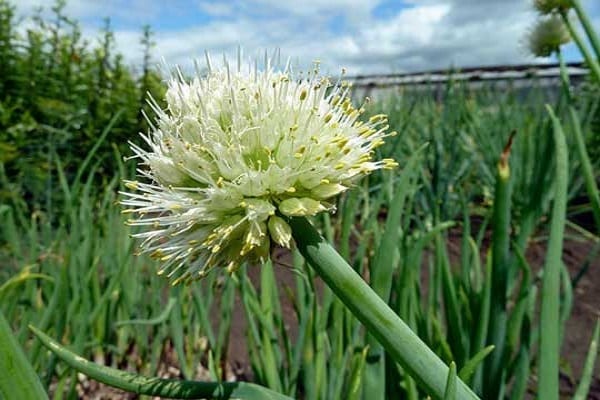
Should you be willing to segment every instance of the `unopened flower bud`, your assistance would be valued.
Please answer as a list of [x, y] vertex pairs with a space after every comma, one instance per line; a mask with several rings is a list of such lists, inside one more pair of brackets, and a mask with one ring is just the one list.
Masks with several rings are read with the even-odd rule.
[[282, 218], [275, 216], [269, 217], [268, 227], [271, 237], [275, 242], [281, 246], [288, 248], [290, 247], [290, 243], [292, 236], [292, 232], [290, 227]]
[[287, 216], [293, 217], [294, 216], [311, 216], [316, 214], [327, 209], [320, 203], [320, 202], [311, 198], [297, 198], [293, 197], [295, 198], [290, 198], [283, 201], [279, 204], [279, 209], [281, 213]]

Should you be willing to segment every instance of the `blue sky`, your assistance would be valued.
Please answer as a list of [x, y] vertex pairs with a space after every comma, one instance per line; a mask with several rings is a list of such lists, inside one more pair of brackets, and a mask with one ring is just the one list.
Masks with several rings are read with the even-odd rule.
[[[205, 50], [216, 56], [224, 53], [232, 56], [240, 45], [246, 54], [253, 55], [279, 48], [284, 56], [289, 57], [303, 67], [318, 59], [326, 73], [336, 74], [344, 66], [350, 74], [428, 70], [453, 66], [470, 66], [536, 62], [525, 49], [525, 35], [537, 19], [528, 0], [339, 0], [233, 0], [229, 1], [209, 0], [103, 0], [68, 0], [66, 12], [81, 22], [85, 36], [93, 40], [105, 17], [110, 17], [119, 50], [132, 65], [140, 62], [140, 28], [145, 24], [151, 25], [156, 43], [154, 54], [157, 62], [163, 57], [171, 64], [189, 65], [194, 58], [202, 57]], [[28, 16], [36, 6], [50, 7], [53, 1], [22, 0], [16, 1], [20, 15]], [[582, 0], [596, 25], [600, 30], [600, 0]], [[581, 58], [574, 46], [568, 46], [566, 51], [569, 61]]]

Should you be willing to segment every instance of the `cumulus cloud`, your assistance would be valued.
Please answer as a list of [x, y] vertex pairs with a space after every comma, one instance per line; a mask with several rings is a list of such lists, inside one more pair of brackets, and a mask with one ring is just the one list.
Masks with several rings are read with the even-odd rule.
[[[242, 46], [247, 54], [255, 54], [279, 48], [284, 56], [292, 56], [294, 60], [302, 60], [299, 67], [307, 67], [314, 59], [319, 59], [325, 72], [336, 75], [342, 66], [347, 68], [350, 74], [426, 70], [456, 66], [467, 66], [520, 63], [533, 61], [524, 49], [523, 39], [536, 17], [528, 0], [406, 0], [400, 4], [389, 0], [372, 1], [356, 0], [311, 0], [283, 2], [279, 0], [234, 0], [227, 2], [212, 0], [176, 0], [165, 5], [157, 0], [132, 0], [123, 7], [123, 0], [107, 0], [100, 2], [89, 0], [69, 0], [67, 12], [83, 21], [86, 35], [94, 36], [94, 28], [87, 18], [100, 15], [108, 15], [137, 26], [124, 28], [117, 25], [115, 35], [119, 49], [134, 64], [140, 61], [139, 41], [141, 24], [147, 20], [154, 25], [157, 62], [162, 56], [170, 62], [189, 66], [193, 58], [202, 57], [205, 49], [216, 55], [234, 53], [237, 46]], [[177, 14], [188, 17], [198, 15], [201, 22], [194, 24], [163, 23], [166, 13], [176, 21]], [[594, 0], [584, 0], [596, 19], [600, 12]], [[19, 7], [24, 9], [37, 4], [36, 0], [22, 0]], [[383, 1], [388, 4], [383, 13], [378, 8]]]
[[[122, 0], [105, 0], [101, 1], [87, 0], [67, 0], [64, 10], [65, 14], [87, 23], [89, 19], [94, 19], [107, 17], [124, 19], [133, 21], [153, 18], [157, 16], [160, 7], [149, 6], [149, 2], [142, 0], [130, 0], [124, 5]], [[41, 7], [47, 16], [55, 1], [33, 0], [13, 0], [20, 12], [24, 14], [30, 14]]]

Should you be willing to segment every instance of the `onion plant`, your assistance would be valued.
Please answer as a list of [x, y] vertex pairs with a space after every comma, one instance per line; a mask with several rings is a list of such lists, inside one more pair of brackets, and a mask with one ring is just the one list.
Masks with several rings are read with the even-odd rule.
[[[165, 95], [165, 108], [152, 101], [143, 143], [132, 143], [138, 177], [110, 140], [110, 134], [128, 112], [114, 112], [75, 171], [51, 147], [48, 162], [56, 174], [61, 203], [32, 213], [0, 162], [3, 194], [0, 256], [7, 266], [0, 273], [0, 395], [28, 399], [76, 397], [78, 372], [117, 388], [146, 396], [261, 399], [422, 399], [523, 399], [533, 390], [540, 399], [559, 399], [560, 346], [572, 305], [574, 284], [561, 258], [568, 225], [598, 244], [600, 205], [595, 161], [590, 148], [598, 99], [585, 100], [570, 83], [559, 47], [571, 37], [578, 43], [590, 69], [589, 84], [597, 90], [598, 39], [578, 0], [537, 0], [538, 11], [551, 15], [532, 35], [530, 45], [557, 56], [562, 68], [560, 93], [552, 97], [539, 88], [520, 98], [509, 88], [487, 87], [476, 92], [453, 81], [443, 88], [442, 101], [408, 91], [371, 102], [352, 102], [348, 83], [322, 78], [316, 68], [300, 80], [287, 66], [278, 71], [267, 57], [261, 68], [238, 61], [219, 65], [207, 58], [207, 73], [187, 79], [175, 70]], [[247, 321], [245, 342], [254, 383], [227, 382], [233, 307], [242, 307]], [[586, 398], [593, 375], [600, 330], [597, 324], [574, 400]], [[593, 229], [569, 222], [575, 197], [588, 199], [581, 209], [594, 217]], [[545, 261], [538, 269], [525, 255], [532, 241], [547, 235]], [[277, 279], [280, 259], [273, 257], [276, 246], [290, 249], [285, 263], [293, 275], [292, 288]], [[166, 352], [175, 354], [182, 379], [157, 378]], [[103, 157], [114, 157], [119, 173], [108, 177], [102, 174]], [[47, 125], [44, 129], [57, 137], [70, 135], [70, 127]], [[199, 365], [206, 366], [209, 378], [197, 382]], [[117, 370], [123, 364], [137, 367], [136, 373]], [[579, 20], [591, 49], [574, 25]], [[258, 268], [258, 281], [251, 279], [249, 269]], [[124, 204], [126, 221], [114, 203]], [[115, 154], [100, 154], [111, 147]]]

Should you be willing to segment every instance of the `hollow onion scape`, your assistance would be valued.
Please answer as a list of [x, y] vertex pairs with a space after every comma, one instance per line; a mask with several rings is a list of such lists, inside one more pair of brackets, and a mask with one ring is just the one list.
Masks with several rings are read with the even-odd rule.
[[374, 151], [389, 135], [386, 115], [376, 115], [364, 122], [358, 119], [365, 109], [353, 107], [349, 96], [350, 84], [340, 81], [335, 84], [320, 75], [317, 67], [305, 76], [294, 74], [288, 64], [281, 72], [275, 69], [272, 61], [265, 56], [265, 65], [260, 69], [257, 63], [244, 68], [240, 54], [234, 67], [225, 59], [221, 67], [214, 67], [207, 54], [207, 74], [198, 73], [188, 82], [179, 71], [169, 80], [165, 111], [154, 100], [150, 100], [155, 116], [149, 133], [143, 136], [148, 148], [130, 144], [139, 163], [140, 181], [127, 181], [122, 204], [128, 208], [123, 212], [136, 214], [128, 223], [148, 227], [134, 236], [142, 240], [140, 249], [163, 262], [158, 274], [165, 274], [175, 283], [203, 277], [216, 266], [233, 273], [244, 261], [266, 260], [272, 242], [289, 248], [292, 238], [291, 229], [282, 217], [310, 216], [335, 209], [331, 199], [348, 189], [358, 179], [378, 169], [397, 167], [393, 159], [373, 160]]

